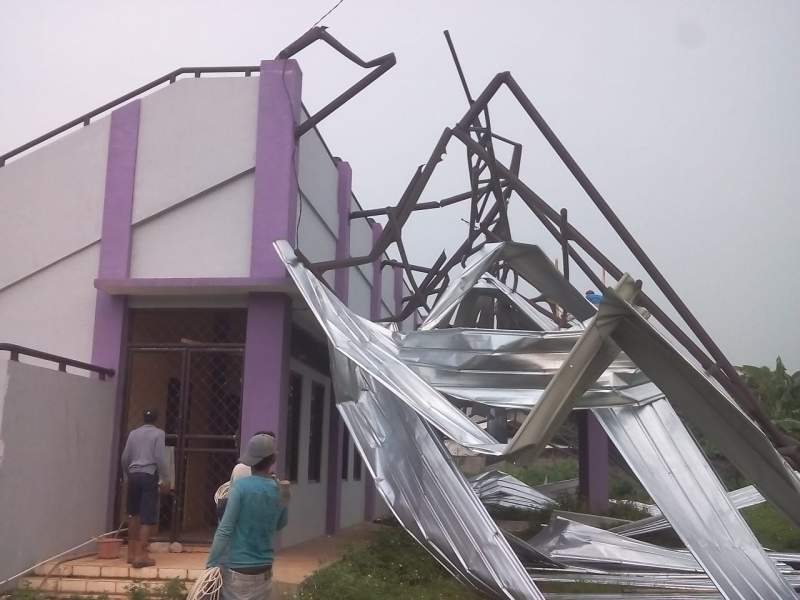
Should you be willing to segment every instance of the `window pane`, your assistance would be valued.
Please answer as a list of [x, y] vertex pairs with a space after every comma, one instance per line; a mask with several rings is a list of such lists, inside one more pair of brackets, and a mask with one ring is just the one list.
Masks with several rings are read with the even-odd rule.
[[308, 470], [308, 481], [317, 482], [321, 481], [321, 474], [323, 443], [323, 426], [325, 403], [325, 386], [313, 381], [311, 391], [310, 420], [309, 455]]
[[290, 372], [287, 414], [287, 435], [286, 446], [288, 454], [287, 459], [287, 476], [290, 481], [295, 482], [298, 480], [299, 460], [300, 428], [302, 399], [302, 376], [294, 372]]
[[362, 458], [358, 450], [354, 445], [353, 464], [353, 479], [356, 481], [361, 481], [362, 477]]
[[342, 464], [341, 477], [344, 481], [349, 479], [349, 462], [350, 440], [349, 431], [346, 426], [343, 425], [342, 442]]

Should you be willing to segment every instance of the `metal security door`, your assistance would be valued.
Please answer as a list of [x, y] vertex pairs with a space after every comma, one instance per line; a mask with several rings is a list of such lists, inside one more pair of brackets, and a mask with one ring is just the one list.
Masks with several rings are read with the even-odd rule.
[[[209, 541], [216, 523], [216, 517], [213, 495], [218, 486], [229, 478], [238, 455], [244, 353], [241, 347], [196, 346], [132, 348], [129, 353], [124, 434], [141, 424], [142, 412], [145, 408], [155, 408], [160, 413], [158, 425], [165, 430], [167, 447], [174, 466], [174, 493], [160, 498], [158, 538], [191, 542]], [[120, 494], [120, 515], [125, 514], [124, 494]]]
[[186, 350], [184, 381], [179, 432], [176, 447], [175, 527], [172, 536], [183, 541], [207, 541], [211, 536], [217, 520], [213, 496], [219, 485], [228, 480], [238, 457], [244, 353], [241, 349], [193, 349]]

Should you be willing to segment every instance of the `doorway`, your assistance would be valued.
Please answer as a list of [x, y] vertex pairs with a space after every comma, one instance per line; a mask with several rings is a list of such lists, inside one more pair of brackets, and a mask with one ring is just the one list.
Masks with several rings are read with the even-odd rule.
[[[168, 456], [175, 488], [172, 494], [161, 497], [157, 538], [186, 542], [207, 542], [211, 537], [217, 520], [213, 495], [219, 485], [228, 480], [239, 455], [241, 407], [244, 353], [245, 310], [132, 310], [127, 359], [124, 425], [124, 434], [141, 424], [144, 408], [155, 408], [159, 414], [158, 426], [165, 430]], [[125, 515], [124, 494], [120, 492], [118, 506], [121, 515]]]

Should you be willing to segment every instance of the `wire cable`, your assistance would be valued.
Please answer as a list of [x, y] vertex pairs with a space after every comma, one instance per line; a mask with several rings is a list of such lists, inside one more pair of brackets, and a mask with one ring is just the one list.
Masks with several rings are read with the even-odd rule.
[[317, 25], [333, 12], [342, 4], [344, 0], [340, 0], [330, 9], [312, 25], [312, 28], [316, 27]]

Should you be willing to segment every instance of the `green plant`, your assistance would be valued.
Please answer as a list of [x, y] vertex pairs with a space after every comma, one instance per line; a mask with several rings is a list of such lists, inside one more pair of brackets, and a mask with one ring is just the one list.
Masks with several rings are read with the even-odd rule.
[[747, 384], [761, 401], [770, 417], [780, 426], [793, 435], [800, 434], [800, 371], [790, 374], [779, 356], [776, 360], [775, 370], [770, 370], [767, 366], [759, 367], [748, 365], [741, 367], [742, 374]]
[[128, 588], [128, 593], [127, 593], [129, 600], [150, 600], [150, 590], [146, 586], [139, 582], [133, 582]]
[[387, 528], [380, 532], [365, 546], [349, 549], [340, 561], [317, 572], [303, 583], [294, 599], [298, 600], [385, 600], [399, 598], [411, 600], [475, 600], [479, 598], [456, 581], [422, 548], [403, 529]]
[[45, 595], [42, 591], [35, 589], [26, 581], [20, 586], [10, 592], [7, 596], [12, 600], [45, 600]]
[[166, 583], [156, 588], [155, 592], [156, 596], [165, 600], [184, 600], [187, 595], [187, 590], [183, 581], [178, 578], [175, 578], [170, 580]]

